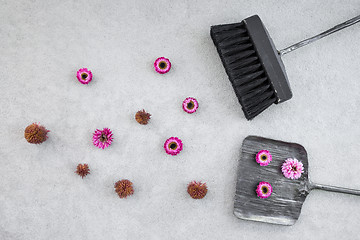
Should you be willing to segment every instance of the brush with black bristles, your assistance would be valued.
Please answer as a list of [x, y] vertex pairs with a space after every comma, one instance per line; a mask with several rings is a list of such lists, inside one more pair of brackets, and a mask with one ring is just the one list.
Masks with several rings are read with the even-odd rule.
[[274, 44], [262, 22], [258, 15], [253, 15], [239, 23], [211, 26], [211, 36], [219, 54], [228, 76], [231, 82], [237, 97], [241, 105], [246, 118], [251, 120], [274, 103], [280, 103], [290, 99], [292, 94], [281, 56], [298, 48], [306, 45], [322, 38], [330, 34], [352, 25], [360, 21], [360, 15], [351, 19], [313, 37], [302, 41], [280, 51], [276, 50]]

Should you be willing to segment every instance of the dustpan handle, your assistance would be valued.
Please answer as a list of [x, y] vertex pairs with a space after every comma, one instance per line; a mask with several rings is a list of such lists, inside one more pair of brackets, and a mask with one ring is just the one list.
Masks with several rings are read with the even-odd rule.
[[310, 183], [310, 190], [315, 189], [325, 190], [328, 191], [342, 193], [355, 195], [360, 196], [360, 190], [345, 188], [333, 186], [318, 184], [314, 183]]
[[317, 35], [292, 45], [286, 48], [279, 51], [279, 53], [281, 56], [292, 51], [297, 49], [301, 47], [316, 41], [322, 38], [340, 30], [350, 26], [360, 21], [360, 15], [359, 15], [347, 21], [335, 26], [332, 28]]

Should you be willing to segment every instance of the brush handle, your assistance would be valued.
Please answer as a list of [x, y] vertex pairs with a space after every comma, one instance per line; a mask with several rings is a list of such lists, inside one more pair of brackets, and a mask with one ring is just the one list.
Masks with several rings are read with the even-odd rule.
[[292, 45], [286, 48], [279, 51], [279, 53], [281, 56], [292, 51], [297, 49], [303, 46], [307, 45], [320, 39], [333, 33], [345, 28], [357, 23], [360, 21], [360, 15], [359, 15], [347, 21], [335, 26], [332, 28], [317, 35]]
[[310, 190], [314, 189], [318, 189], [328, 191], [342, 193], [355, 195], [360, 196], [360, 190], [345, 188], [333, 186], [318, 184], [314, 183], [310, 183], [310, 187], [309, 185]]

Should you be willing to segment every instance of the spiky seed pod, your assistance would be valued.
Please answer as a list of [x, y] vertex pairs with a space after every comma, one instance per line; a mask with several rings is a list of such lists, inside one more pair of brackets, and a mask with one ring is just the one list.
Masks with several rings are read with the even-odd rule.
[[90, 174], [90, 170], [88, 164], [78, 164], [77, 169], [75, 172], [76, 173], [83, 178], [87, 176], [86, 175]]
[[188, 186], [187, 191], [192, 198], [195, 199], [200, 199], [204, 198], [207, 193], [208, 189], [207, 188], [206, 183], [197, 182], [195, 181], [191, 181]]
[[147, 113], [144, 109], [142, 111], [138, 111], [135, 115], [135, 120], [140, 124], [144, 125], [148, 124], [148, 122], [150, 119], [151, 114]]
[[46, 141], [47, 137], [48, 139], [47, 134], [49, 132], [51, 132], [44, 127], [36, 123], [34, 123], [30, 125], [26, 127], [24, 134], [25, 139], [30, 143], [35, 144], [40, 144], [45, 141]]
[[132, 195], [134, 193], [133, 184], [132, 182], [126, 179], [124, 179], [117, 182], [116, 182], [114, 187], [116, 192], [120, 198], [126, 198], [128, 196]]

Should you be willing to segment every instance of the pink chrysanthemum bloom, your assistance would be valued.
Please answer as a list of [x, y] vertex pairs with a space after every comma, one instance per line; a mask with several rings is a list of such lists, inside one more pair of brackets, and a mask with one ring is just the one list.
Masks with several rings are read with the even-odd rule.
[[299, 161], [296, 159], [288, 158], [283, 164], [281, 169], [283, 174], [286, 178], [293, 179], [297, 179], [301, 177], [301, 175], [304, 171], [303, 164]]
[[162, 57], [160, 57], [155, 60], [154, 65], [156, 71], [161, 74], [165, 74], [166, 73], [170, 70], [171, 66], [171, 61], [170, 63], [169, 59]]
[[77, 71], [77, 79], [83, 84], [87, 84], [91, 82], [93, 76], [91, 71], [86, 68], [82, 68]]
[[263, 199], [267, 198], [271, 195], [273, 190], [271, 184], [267, 182], [260, 182], [257, 187], [256, 192], [258, 196], [259, 197]]
[[256, 156], [256, 162], [260, 164], [260, 166], [266, 166], [271, 162], [272, 158], [272, 157], [269, 151], [267, 150], [262, 150], [258, 152]]
[[112, 135], [113, 136], [112, 132], [109, 128], [105, 128], [102, 130], [96, 129], [93, 135], [93, 144], [98, 147], [103, 149], [109, 147], [111, 144], [113, 139]]
[[184, 111], [190, 114], [195, 113], [199, 105], [196, 99], [191, 97], [187, 97], [189, 98], [186, 98], [183, 102], [182, 106]]
[[164, 144], [164, 148], [167, 154], [172, 155], [177, 155], [183, 148], [183, 146], [182, 142], [179, 138], [175, 137], [170, 137], [170, 138], [166, 140]]

